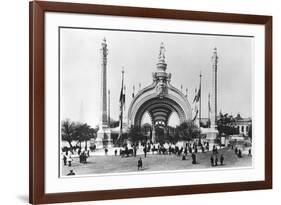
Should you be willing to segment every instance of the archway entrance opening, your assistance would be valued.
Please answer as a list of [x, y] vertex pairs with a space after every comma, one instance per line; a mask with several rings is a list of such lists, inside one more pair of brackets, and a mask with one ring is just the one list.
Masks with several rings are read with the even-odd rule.
[[[168, 98], [162, 98], [156, 97], [142, 103], [135, 111], [132, 118], [135, 126], [142, 126], [146, 124], [151, 126], [151, 130], [150, 137], [147, 136], [148, 139], [153, 142], [158, 142], [162, 143], [167, 142], [171, 142], [171, 137], [174, 136], [175, 131], [175, 127], [186, 119], [185, 113], [183, 109], [177, 102], [172, 99]], [[169, 135], [170, 131], [174, 135]]]
[[176, 128], [180, 123], [180, 118], [176, 111], [174, 110], [170, 110], [164, 113], [165, 110], [162, 109], [162, 110], [158, 108], [157, 110], [153, 109], [149, 109], [149, 110], [144, 112], [142, 116], [140, 116], [141, 120], [140, 121], [140, 125], [146, 136], [146, 139], [155, 143], [160, 143], [162, 144], [166, 142], [170, 143], [171, 142], [175, 142], [176, 139], [174, 139], [176, 132]]

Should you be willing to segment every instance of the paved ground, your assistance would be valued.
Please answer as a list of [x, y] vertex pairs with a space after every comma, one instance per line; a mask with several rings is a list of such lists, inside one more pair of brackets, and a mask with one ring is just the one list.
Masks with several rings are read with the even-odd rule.
[[187, 160], [182, 160], [181, 155], [180, 157], [173, 155], [167, 155], [149, 154], [145, 159], [144, 155], [137, 155], [137, 157], [128, 157], [114, 156], [110, 155], [106, 156], [99, 155], [91, 156], [87, 159], [87, 164], [79, 164], [79, 158], [74, 158], [73, 162], [71, 167], [64, 166], [62, 161], [62, 175], [65, 176], [72, 169], [76, 175], [85, 174], [115, 173], [128, 172], [137, 172], [137, 160], [141, 157], [143, 161], [143, 169], [140, 171], [159, 171], [193, 169], [211, 168], [210, 169], [216, 168], [239, 167], [247, 167], [251, 166], [252, 162], [252, 158], [244, 154], [242, 158], [238, 158], [235, 154], [233, 150], [226, 148], [220, 150], [218, 155], [223, 154], [225, 159], [224, 165], [220, 166], [212, 167], [210, 164], [210, 157], [213, 152], [199, 153], [197, 155], [198, 164], [191, 164], [191, 157], [190, 153], [187, 157]]

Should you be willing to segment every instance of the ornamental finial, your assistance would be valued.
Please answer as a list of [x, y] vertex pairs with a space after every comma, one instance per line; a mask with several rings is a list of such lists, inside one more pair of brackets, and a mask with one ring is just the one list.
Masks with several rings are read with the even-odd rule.
[[214, 47], [212, 59], [213, 60], [213, 64], [217, 64], [218, 62], [217, 48], [215, 47]]
[[159, 71], [164, 72], [166, 71], [167, 65], [165, 62], [165, 54], [166, 48], [165, 50], [164, 44], [165, 43], [161, 42], [160, 47], [158, 59], [157, 68]]
[[161, 42], [159, 54], [159, 62], [165, 62], [165, 54], [166, 48], [165, 50], [164, 44], [165, 43]]

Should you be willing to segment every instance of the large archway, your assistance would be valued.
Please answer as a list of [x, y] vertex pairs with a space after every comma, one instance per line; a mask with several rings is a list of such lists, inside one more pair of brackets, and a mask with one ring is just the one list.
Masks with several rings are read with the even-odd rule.
[[191, 120], [192, 118], [192, 114], [191, 107], [187, 99], [187, 96], [183, 94], [180, 90], [171, 85], [171, 74], [166, 72], [167, 66], [165, 62], [165, 57], [164, 53], [165, 49], [162, 43], [161, 45], [159, 55], [159, 60], [157, 64], [157, 71], [152, 73], [153, 80], [152, 84], [139, 91], [133, 99], [129, 107], [128, 112], [128, 126], [141, 126], [142, 117], [145, 113], [149, 114], [151, 120], [153, 133], [155, 131], [155, 127], [158, 126], [165, 128], [167, 127], [169, 119], [172, 113], [176, 113], [178, 115], [180, 123]]

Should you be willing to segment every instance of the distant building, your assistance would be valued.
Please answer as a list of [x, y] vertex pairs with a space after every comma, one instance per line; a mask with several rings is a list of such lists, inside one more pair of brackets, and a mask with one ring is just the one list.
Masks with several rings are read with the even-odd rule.
[[[236, 117], [233, 118], [233, 121], [229, 126], [237, 128], [237, 130], [240, 132], [236, 133], [241, 135], [248, 136], [250, 127], [252, 124], [252, 119], [250, 118], [244, 118], [238, 113]], [[207, 128], [209, 125], [210, 120], [207, 118], [201, 118], [201, 127]], [[218, 115], [217, 117], [218, 121], [220, 119], [220, 115]]]
[[249, 130], [252, 123], [252, 119], [250, 118], [242, 118], [240, 114], [238, 113], [236, 117], [234, 118], [234, 122], [232, 123], [233, 125], [234, 126], [239, 129], [239, 134], [243, 134], [244, 136], [248, 136]]

